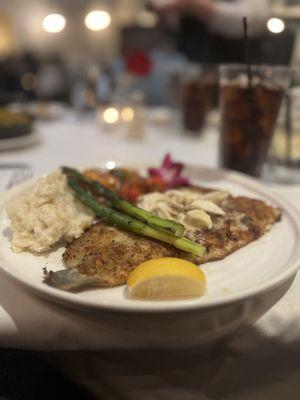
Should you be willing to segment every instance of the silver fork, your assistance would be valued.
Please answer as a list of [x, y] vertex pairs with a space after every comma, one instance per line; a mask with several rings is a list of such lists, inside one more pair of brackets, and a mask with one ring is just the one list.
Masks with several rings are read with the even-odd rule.
[[23, 164], [21, 165], [20, 163], [20, 166], [16, 167], [13, 171], [10, 177], [9, 181], [6, 186], [6, 189], [9, 189], [15, 186], [32, 178], [33, 177], [33, 173], [32, 168], [28, 165]]

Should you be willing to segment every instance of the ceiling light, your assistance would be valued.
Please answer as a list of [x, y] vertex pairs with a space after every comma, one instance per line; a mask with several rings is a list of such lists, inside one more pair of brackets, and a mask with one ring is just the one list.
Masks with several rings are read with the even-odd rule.
[[111, 17], [109, 13], [105, 11], [99, 10], [94, 10], [87, 14], [85, 18], [85, 24], [88, 29], [93, 31], [97, 31], [102, 30], [106, 28], [110, 25], [111, 21]]
[[58, 33], [62, 31], [65, 27], [66, 23], [66, 21], [63, 15], [57, 14], [51, 14], [47, 16], [46, 16], [43, 21], [43, 28], [46, 32], [51, 33]]
[[267, 27], [270, 32], [275, 33], [279, 33], [283, 32], [285, 28], [285, 24], [284, 21], [278, 18], [270, 18], [267, 23]]

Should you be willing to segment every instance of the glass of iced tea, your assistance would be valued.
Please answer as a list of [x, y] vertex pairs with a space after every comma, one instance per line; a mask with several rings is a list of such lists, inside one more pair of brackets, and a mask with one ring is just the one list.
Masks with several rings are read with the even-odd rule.
[[181, 99], [182, 121], [183, 128], [185, 132], [195, 136], [200, 133], [205, 123], [207, 115], [213, 104], [214, 89], [216, 82], [215, 71], [211, 69], [211, 71], [200, 65], [190, 63], [183, 72], [181, 82]]
[[245, 65], [221, 65], [220, 70], [220, 102], [221, 120], [219, 150], [221, 167], [237, 170], [256, 177], [260, 176], [263, 165], [266, 160], [279, 111], [284, 94], [289, 85], [292, 75], [290, 67], [276, 66], [251, 66], [251, 80]]

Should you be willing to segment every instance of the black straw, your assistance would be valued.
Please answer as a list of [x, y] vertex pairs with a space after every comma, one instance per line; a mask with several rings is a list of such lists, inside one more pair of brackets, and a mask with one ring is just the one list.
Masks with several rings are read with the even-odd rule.
[[250, 89], [252, 86], [252, 72], [251, 65], [249, 57], [249, 46], [248, 31], [247, 18], [245, 17], [243, 17], [243, 29], [244, 37], [243, 35], [244, 53], [244, 57], [246, 65], [248, 80], [248, 88]]

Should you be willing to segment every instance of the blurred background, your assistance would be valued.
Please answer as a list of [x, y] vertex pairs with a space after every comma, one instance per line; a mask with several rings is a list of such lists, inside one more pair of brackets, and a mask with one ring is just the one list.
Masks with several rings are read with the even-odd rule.
[[[115, 89], [130, 83], [124, 77], [124, 70], [137, 77], [141, 77], [139, 84], [143, 89], [148, 104], [166, 104], [170, 99], [167, 86], [174, 75], [187, 59], [196, 58], [181, 37], [181, 43], [172, 24], [163, 22], [159, 14], [151, 11], [151, 3], [140, 0], [101, 0], [97, 1], [79, 0], [27, 0], [26, 4], [18, 0], [0, 0], [0, 99], [2, 103], [14, 101], [45, 99], [59, 100], [77, 107], [90, 107], [95, 102], [111, 102]], [[300, 6], [296, 0], [272, 0], [269, 17], [260, 36], [260, 41], [252, 55], [253, 62], [296, 65], [300, 63]], [[208, 62], [215, 61], [208, 58], [199, 61]]]
[[[220, 63], [245, 63], [292, 67], [294, 74], [293, 85], [299, 88], [300, 42], [300, 6], [296, 0], [101, 0], [27, 0], [26, 4], [20, 0], [0, 1], [0, 140], [0, 150], [6, 151], [34, 144], [39, 138], [32, 128], [35, 121], [67, 120], [70, 115], [82, 120], [88, 118], [100, 127], [101, 132], [122, 138], [141, 139], [145, 136], [145, 128], [154, 124], [174, 134], [203, 138], [206, 126], [214, 127], [216, 133], [222, 125], [222, 106], [219, 113]], [[289, 101], [283, 101], [280, 113], [281, 135], [276, 142], [280, 148], [280, 157], [286, 161], [292, 157], [297, 170], [300, 156], [300, 142], [298, 133], [297, 112], [300, 107], [300, 90], [289, 92]], [[268, 136], [271, 137], [278, 110], [274, 110]], [[243, 27], [243, 17], [247, 17], [248, 38], [245, 42]], [[275, 73], [269, 69], [264, 77], [268, 79]], [[272, 79], [278, 85], [280, 80], [276, 73]], [[264, 108], [270, 101], [263, 100]]]

